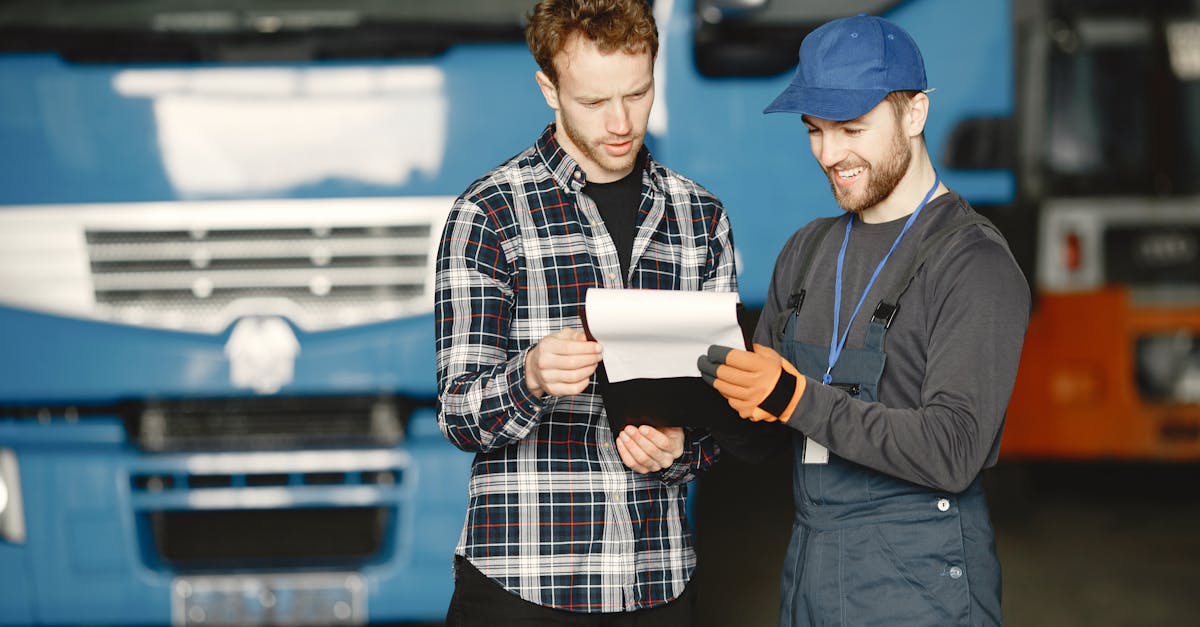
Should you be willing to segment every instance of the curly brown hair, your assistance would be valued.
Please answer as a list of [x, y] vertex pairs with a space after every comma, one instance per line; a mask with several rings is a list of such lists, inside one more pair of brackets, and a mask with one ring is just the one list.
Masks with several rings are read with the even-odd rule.
[[540, 68], [552, 83], [557, 84], [557, 73], [553, 59], [565, 46], [571, 36], [577, 33], [594, 43], [601, 52], [607, 54], [619, 50], [633, 54], [649, 50], [652, 59], [656, 57], [659, 43], [656, 24], [648, 2], [644, 0], [542, 0], [533, 8], [528, 17], [526, 36], [529, 48]]

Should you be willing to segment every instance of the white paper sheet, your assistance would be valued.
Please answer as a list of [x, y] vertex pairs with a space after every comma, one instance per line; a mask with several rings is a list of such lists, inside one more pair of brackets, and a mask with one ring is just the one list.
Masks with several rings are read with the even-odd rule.
[[700, 377], [696, 361], [713, 343], [744, 349], [745, 343], [737, 321], [736, 309], [739, 295], [731, 293], [661, 290], [634, 290], [594, 288], [588, 290], [585, 303], [588, 328], [592, 335], [603, 347], [603, 360], [610, 382], [640, 378]]

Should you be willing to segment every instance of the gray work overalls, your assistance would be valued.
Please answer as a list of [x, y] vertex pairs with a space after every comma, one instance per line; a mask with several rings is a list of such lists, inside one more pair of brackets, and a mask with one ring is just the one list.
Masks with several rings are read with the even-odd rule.
[[[803, 464], [804, 436], [792, 430], [795, 456], [793, 481], [795, 508], [793, 530], [782, 571], [780, 627], [823, 626], [991, 625], [1000, 623], [1000, 572], [989, 515], [978, 477], [962, 494], [946, 493], [898, 479], [841, 458], [830, 450], [826, 464]], [[904, 285], [890, 287], [889, 296], [872, 315], [863, 348], [845, 348], [832, 371], [832, 383], [861, 401], [878, 401], [878, 387], [886, 359], [883, 343], [900, 297], [924, 260], [953, 229], [984, 220], [974, 213], [924, 240]], [[814, 252], [809, 252], [800, 267], [789, 314], [780, 314], [774, 329], [778, 352], [817, 385], [827, 370], [829, 348], [794, 341], [801, 318], [803, 294]], [[806, 250], [815, 252], [828, 229], [817, 226]]]

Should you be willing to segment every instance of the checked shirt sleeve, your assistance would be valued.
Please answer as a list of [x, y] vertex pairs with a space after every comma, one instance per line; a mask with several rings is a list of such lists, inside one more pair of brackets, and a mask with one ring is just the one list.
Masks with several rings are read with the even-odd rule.
[[709, 468], [717, 460], [718, 448], [714, 439], [706, 430], [697, 430], [690, 428], [685, 428], [684, 450], [681, 456], [669, 467], [660, 472], [659, 477], [662, 482], [669, 485], [684, 483], [692, 480], [699, 473]]
[[524, 361], [528, 346], [522, 346], [511, 336], [514, 270], [505, 257], [502, 238], [496, 228], [494, 218], [470, 200], [459, 198], [448, 217], [439, 247], [435, 280], [435, 311], [439, 426], [449, 441], [462, 450], [473, 452], [491, 451], [522, 439], [536, 426], [544, 402], [531, 394], [525, 382]]

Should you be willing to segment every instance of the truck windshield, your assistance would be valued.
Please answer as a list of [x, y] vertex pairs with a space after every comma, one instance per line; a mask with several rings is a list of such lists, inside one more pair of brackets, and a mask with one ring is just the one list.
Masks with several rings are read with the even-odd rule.
[[1200, 23], [1194, 15], [1177, 17], [1163, 16], [1084, 18], [1052, 25], [1047, 109], [1049, 116], [1043, 147], [1051, 192], [1059, 195], [1128, 194], [1165, 196], [1195, 194], [1200, 187], [1200, 90]]
[[524, 19], [534, 0], [106, 0], [7, 0], [0, 3], [0, 51], [53, 52], [70, 61], [81, 62], [311, 60], [329, 58], [368, 58], [437, 55], [456, 44], [522, 40]]

